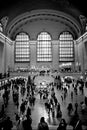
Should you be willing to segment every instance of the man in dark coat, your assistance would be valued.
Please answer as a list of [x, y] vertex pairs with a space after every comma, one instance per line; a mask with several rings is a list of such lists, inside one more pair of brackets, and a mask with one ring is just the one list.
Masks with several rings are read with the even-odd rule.
[[23, 129], [26, 130], [32, 130], [32, 125], [31, 127], [32, 121], [32, 120], [30, 116], [30, 115], [22, 122], [23, 124]]

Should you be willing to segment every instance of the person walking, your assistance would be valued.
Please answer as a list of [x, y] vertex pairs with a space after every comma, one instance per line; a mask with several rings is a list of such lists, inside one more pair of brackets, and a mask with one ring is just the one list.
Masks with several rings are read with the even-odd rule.
[[44, 117], [41, 117], [39, 124], [38, 122], [38, 126], [37, 130], [49, 130], [49, 126], [48, 126], [47, 122], [46, 122]]
[[26, 119], [22, 121], [23, 126], [23, 130], [32, 130], [32, 124], [31, 126], [32, 122], [32, 119], [29, 114], [28, 117], [26, 115]]
[[57, 130], [66, 130], [67, 124], [65, 120], [65, 119], [62, 118], [60, 122], [58, 128], [57, 126]]

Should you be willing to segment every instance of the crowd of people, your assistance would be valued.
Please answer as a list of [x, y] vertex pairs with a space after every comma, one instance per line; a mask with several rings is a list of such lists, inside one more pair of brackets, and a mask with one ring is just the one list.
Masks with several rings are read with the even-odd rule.
[[[36, 102], [36, 86], [34, 83], [34, 78], [31, 79], [31, 76], [28, 76], [28, 79], [23, 77], [16, 78], [9, 80], [8, 81], [4, 86], [3, 88], [2, 88], [4, 92], [2, 98], [3, 96], [3, 103], [0, 114], [0, 130], [11, 130], [13, 126], [13, 123], [10, 118], [6, 115], [5, 110], [8, 107], [10, 94], [12, 92], [13, 101], [15, 106], [17, 106], [18, 112], [18, 113], [13, 114], [15, 115], [15, 119], [17, 123], [17, 130], [19, 127], [21, 123], [22, 125], [24, 130], [28, 130], [26, 129], [32, 130], [32, 120], [31, 116], [32, 112], [32, 107], [34, 107]], [[40, 89], [38, 91], [39, 96], [40, 94], [40, 100], [44, 100], [45, 101], [44, 105], [47, 113], [48, 113], [48, 117], [56, 118], [59, 119], [59, 118], [61, 119], [59, 124], [57, 128], [57, 130], [66, 130], [67, 128], [67, 124], [66, 119], [62, 118], [62, 114], [61, 105], [57, 97], [55, 92], [55, 88], [59, 91], [60, 89], [62, 94], [61, 97], [62, 102], [65, 100], [68, 95], [68, 90], [70, 89], [71, 85], [74, 91], [71, 91], [71, 100], [73, 100], [73, 98], [74, 92], [77, 96], [78, 94], [78, 89], [80, 90], [83, 95], [84, 93], [84, 86], [87, 87], [86, 84], [87, 83], [82, 80], [84, 79], [77, 79], [79, 80], [72, 79], [71, 81], [69, 80], [65, 80], [63, 77], [63, 81], [61, 77], [62, 76], [57, 76], [54, 78], [54, 82], [50, 83], [47, 87], [48, 88]], [[74, 111], [74, 113], [70, 122], [70, 123], [73, 127], [73, 130], [82, 130], [82, 122], [80, 118], [79, 119], [78, 109], [78, 105], [80, 105], [76, 102], [74, 105], [74, 109], [72, 103], [68, 103], [67, 109], [69, 117], [70, 116], [72, 115], [72, 111]], [[49, 130], [49, 124], [45, 121], [45, 117], [41, 117], [39, 124], [38, 122], [37, 130]], [[80, 104], [82, 109], [82, 113], [85, 114], [85, 111], [87, 107], [87, 100], [85, 97], [85, 100]], [[22, 98], [21, 103], [20, 101], [20, 94]], [[8, 124], [8, 128], [7, 126]]]

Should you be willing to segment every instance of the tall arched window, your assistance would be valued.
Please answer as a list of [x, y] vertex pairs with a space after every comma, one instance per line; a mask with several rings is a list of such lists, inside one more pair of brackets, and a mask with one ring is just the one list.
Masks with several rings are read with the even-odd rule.
[[30, 60], [30, 55], [29, 42], [29, 38], [27, 34], [25, 33], [20, 33], [16, 36], [15, 47], [15, 62], [29, 62]]
[[74, 45], [73, 38], [72, 34], [71, 34], [68, 32], [62, 32], [64, 33], [60, 34], [59, 41], [59, 61], [62, 62], [73, 62], [74, 60]]
[[46, 62], [50, 61], [48, 62], [52, 61], [52, 49], [51, 36], [46, 32], [42, 32], [38, 35], [37, 42], [37, 61], [44, 62], [44, 61]]

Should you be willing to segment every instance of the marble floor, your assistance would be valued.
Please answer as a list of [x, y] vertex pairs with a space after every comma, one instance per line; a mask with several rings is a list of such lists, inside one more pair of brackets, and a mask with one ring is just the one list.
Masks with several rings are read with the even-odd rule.
[[[74, 92], [73, 101], [71, 98], [71, 91], [74, 91], [71, 85], [70, 89], [68, 90], [68, 94], [65, 100], [63, 101], [62, 102], [61, 95], [63, 94], [61, 90], [57, 90], [55, 86], [54, 85], [56, 96], [60, 104], [62, 113], [62, 119], [63, 117], [66, 121], [68, 125], [67, 128], [68, 129], [72, 129], [72, 126], [69, 125], [71, 117], [68, 116], [67, 107], [69, 102], [70, 104], [70, 101], [73, 105], [73, 108], [76, 101], [78, 104], [78, 113], [81, 120], [83, 124], [83, 129], [86, 130], [87, 128], [86, 126], [87, 122], [87, 111], [84, 116], [81, 111], [81, 107], [80, 103], [83, 101], [84, 101], [85, 96], [87, 92], [87, 89], [84, 85], [84, 93], [82, 94], [79, 90], [78, 88], [78, 94], [77, 96]], [[36, 93], [36, 97], [35, 106], [33, 107], [31, 107], [32, 113], [31, 111], [32, 125], [33, 129], [36, 129], [41, 117], [44, 116], [50, 128], [50, 130], [53, 129], [57, 130], [56, 129], [59, 124], [60, 120], [60, 118], [57, 119], [56, 117], [52, 118], [52, 116], [49, 117], [44, 105], [45, 101], [46, 100], [41, 99], [41, 101], [38, 93]], [[16, 126], [17, 124], [15, 118], [15, 112], [18, 112], [18, 110], [16, 106], [14, 105], [12, 97], [12, 91], [11, 89], [10, 94], [9, 103], [7, 108], [5, 109], [7, 116], [8, 114], [13, 122], [14, 127], [12, 128], [16, 130]], [[37, 77], [37, 78], [35, 82], [39, 81], [40, 78], [40, 82], [42, 80], [47, 80], [47, 79], [52, 81], [53, 79], [50, 77]], [[3, 90], [1, 90], [0, 93], [0, 108], [3, 103], [2, 94], [3, 94]], [[20, 94], [19, 102], [21, 102], [22, 99], [21, 96]], [[19, 127], [19, 130], [21, 130], [21, 127]], [[73, 111], [74, 113], [74, 108]]]

